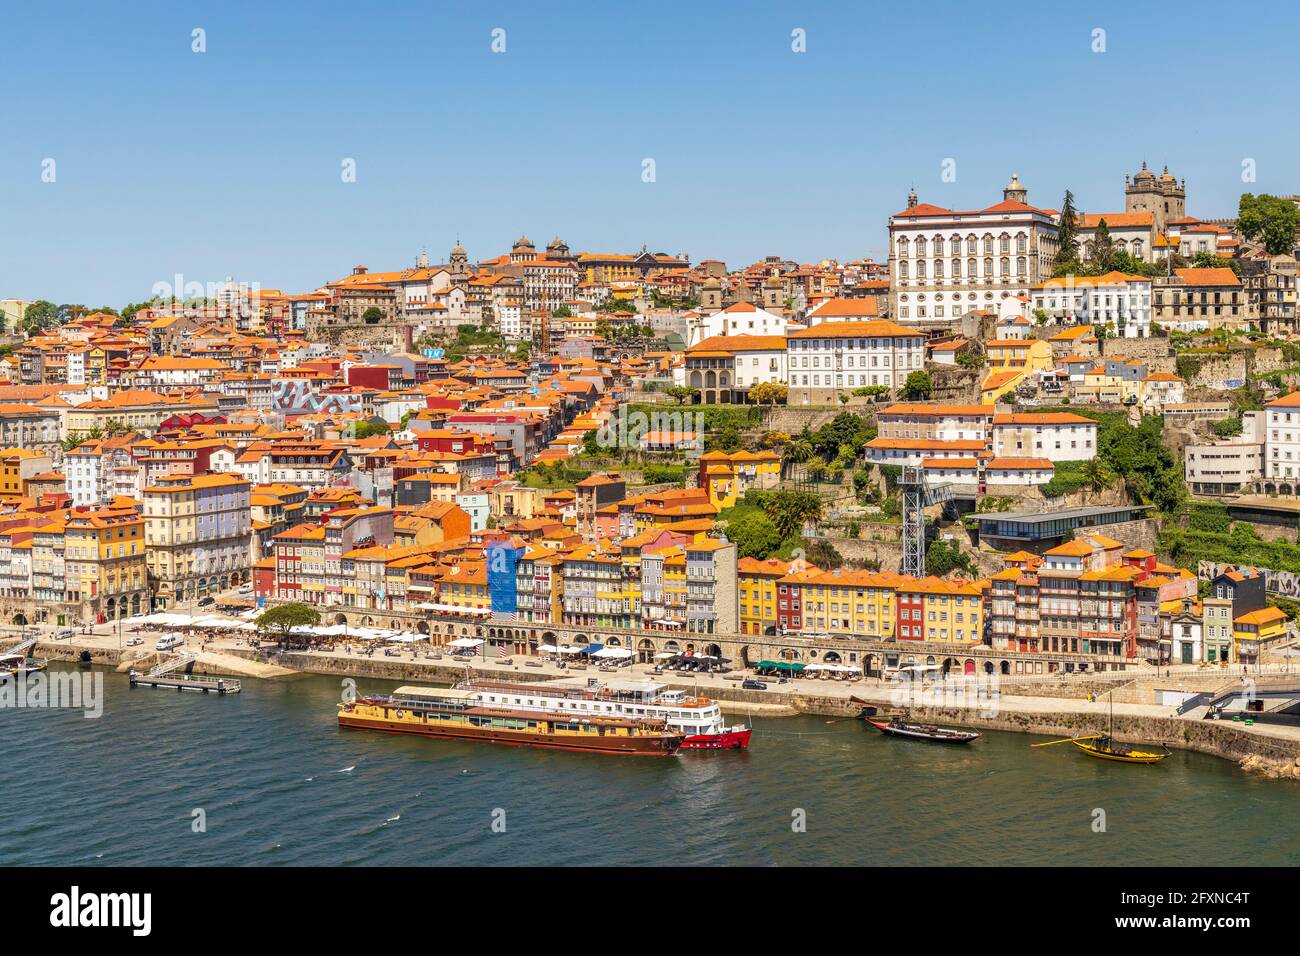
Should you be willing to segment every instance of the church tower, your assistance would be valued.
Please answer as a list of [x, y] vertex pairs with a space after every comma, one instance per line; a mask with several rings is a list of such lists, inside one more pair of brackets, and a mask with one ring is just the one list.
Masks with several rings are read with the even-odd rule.
[[463, 286], [469, 279], [469, 269], [467, 253], [458, 240], [456, 246], [452, 249], [449, 259], [449, 269], [453, 285]]
[[1018, 174], [1013, 173], [1010, 183], [1004, 188], [1003, 193], [1004, 201], [1012, 201], [1024, 204], [1027, 204], [1027, 189], [1018, 179]]

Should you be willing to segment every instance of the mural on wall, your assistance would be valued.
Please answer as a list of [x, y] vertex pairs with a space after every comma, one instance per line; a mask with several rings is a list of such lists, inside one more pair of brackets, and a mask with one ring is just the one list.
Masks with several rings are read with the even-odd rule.
[[1234, 568], [1256, 572], [1264, 576], [1266, 592], [1300, 600], [1300, 574], [1289, 572], [1239, 565], [1201, 561], [1198, 564], [1198, 575], [1202, 580], [1211, 581], [1221, 573]]
[[275, 412], [286, 415], [303, 414], [359, 414], [362, 409], [362, 398], [356, 394], [323, 391], [315, 384], [300, 380], [277, 380], [273, 383], [272, 396], [272, 408]]

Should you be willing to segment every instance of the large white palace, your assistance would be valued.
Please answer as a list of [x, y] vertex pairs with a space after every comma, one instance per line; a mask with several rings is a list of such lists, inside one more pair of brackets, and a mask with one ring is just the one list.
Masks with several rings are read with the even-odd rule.
[[1003, 201], [982, 210], [956, 211], [918, 202], [914, 191], [908, 196], [908, 208], [890, 218], [891, 315], [901, 323], [950, 318], [978, 309], [997, 311], [1000, 300], [1013, 296], [1027, 296], [1031, 288], [1050, 276], [1057, 249], [1057, 211], [1027, 205], [1027, 190], [1015, 175], [1003, 191]]

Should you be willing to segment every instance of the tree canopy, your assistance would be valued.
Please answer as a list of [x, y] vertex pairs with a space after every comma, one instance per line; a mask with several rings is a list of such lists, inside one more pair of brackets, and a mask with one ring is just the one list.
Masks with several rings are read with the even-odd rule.
[[725, 522], [725, 534], [737, 547], [737, 556], [764, 559], [769, 557], [780, 548], [783, 542], [783, 537], [770, 517], [759, 509], [745, 509], [735, 517]]
[[281, 640], [287, 637], [293, 628], [318, 625], [320, 621], [320, 614], [316, 609], [302, 603], [290, 602], [266, 610], [254, 620], [259, 633], [277, 633]]
[[1267, 194], [1254, 195], [1250, 193], [1243, 193], [1239, 202], [1238, 229], [1247, 240], [1262, 242], [1267, 253], [1273, 255], [1290, 253], [1296, 248], [1296, 229], [1300, 224], [1300, 216], [1294, 203], [1288, 199]]

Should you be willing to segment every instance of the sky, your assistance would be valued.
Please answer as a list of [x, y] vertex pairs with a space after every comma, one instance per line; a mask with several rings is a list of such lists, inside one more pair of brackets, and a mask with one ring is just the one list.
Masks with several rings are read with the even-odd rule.
[[[441, 263], [459, 237], [473, 261], [502, 254], [522, 232], [541, 248], [557, 235], [575, 251], [685, 253], [738, 268], [771, 254], [804, 262], [884, 256], [887, 223], [914, 186], [922, 201], [952, 208], [978, 208], [996, 203], [1014, 171], [1035, 203], [1057, 209], [1067, 187], [1085, 212], [1123, 210], [1123, 180], [1145, 161], [1187, 180], [1189, 215], [1233, 216], [1240, 192], [1300, 193], [1291, 62], [1300, 5], [1135, 2], [1072, 4], [801, 2], [594, 2], [253, 3], [223, 2], [4, 4], [0, 24], [0, 296], [119, 307], [148, 298], [158, 283], [239, 281], [291, 292], [306, 292], [363, 264], [376, 271], [409, 267], [422, 250]], [[1247, 160], [1256, 180], [1242, 183]]]

